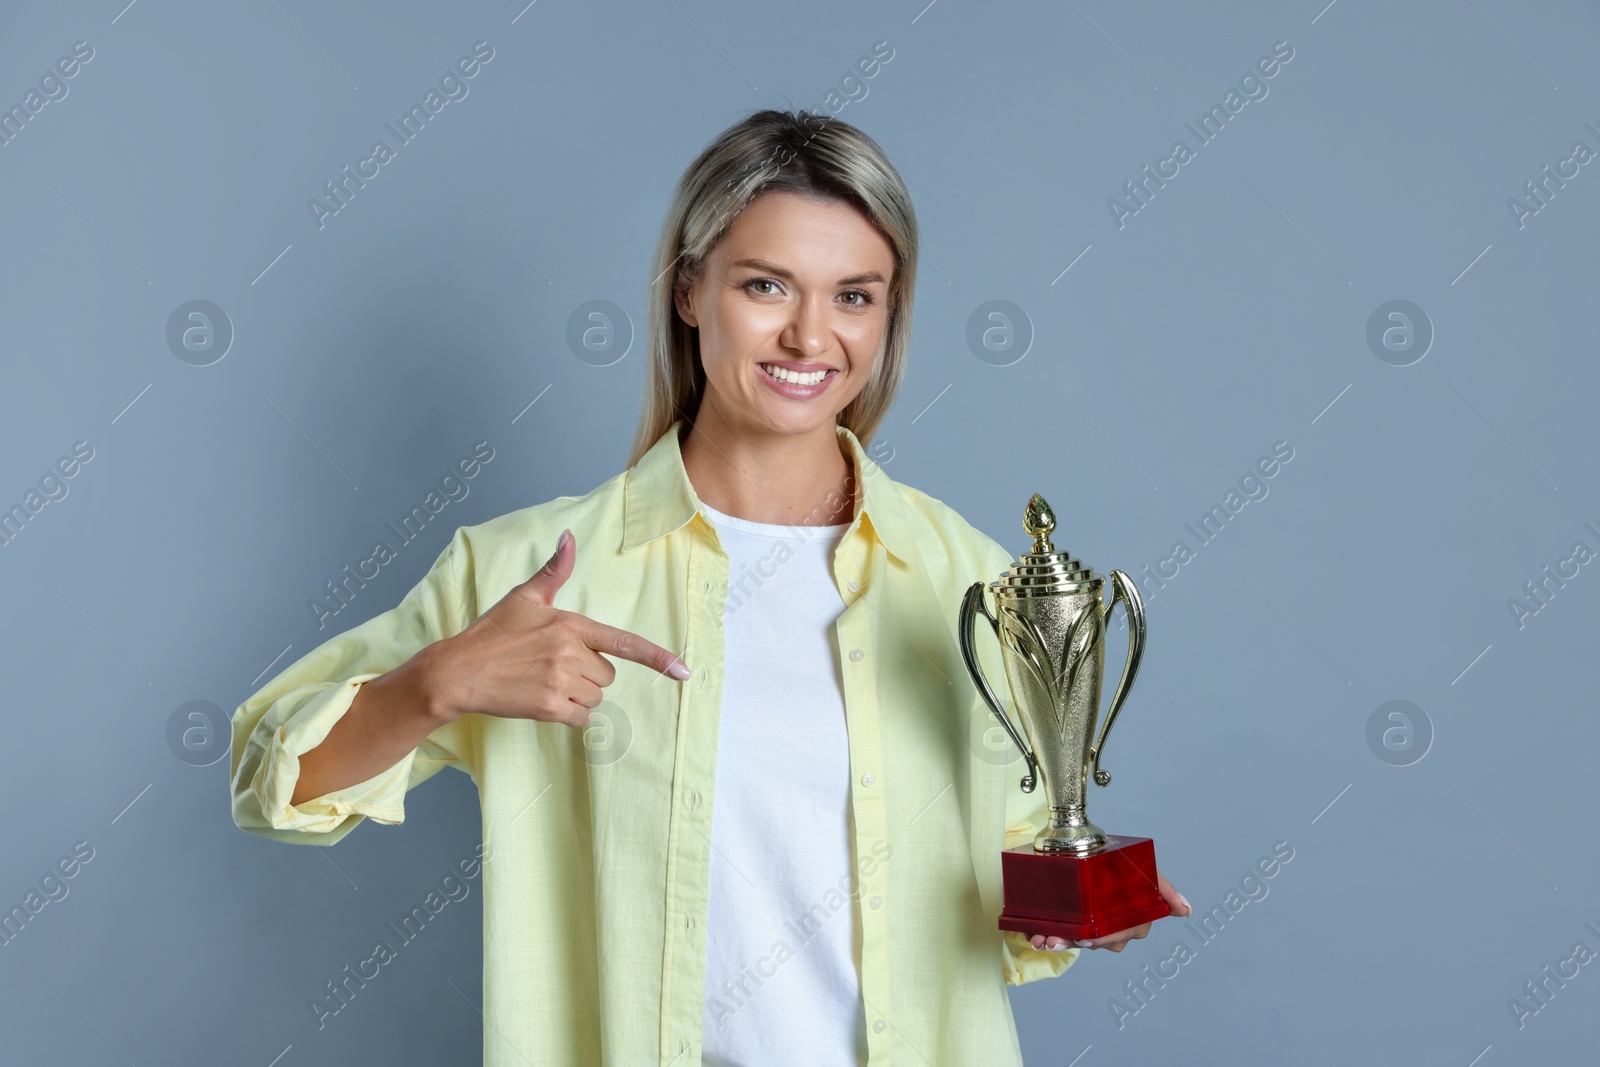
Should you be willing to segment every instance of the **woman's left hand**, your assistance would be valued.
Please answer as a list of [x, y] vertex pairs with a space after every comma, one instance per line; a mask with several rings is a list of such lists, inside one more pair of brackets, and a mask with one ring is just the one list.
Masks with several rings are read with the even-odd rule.
[[[1034, 948], [1057, 951], [1067, 948], [1104, 948], [1114, 952], [1121, 952], [1129, 940], [1147, 936], [1153, 923], [1144, 924], [1095, 939], [1074, 941], [1054, 936], [1033, 935], [1030, 940]], [[1159, 891], [1168, 904], [1172, 915], [1182, 917], [1190, 914], [1191, 909], [1187, 900], [1173, 888], [1166, 878], [1158, 874]]]

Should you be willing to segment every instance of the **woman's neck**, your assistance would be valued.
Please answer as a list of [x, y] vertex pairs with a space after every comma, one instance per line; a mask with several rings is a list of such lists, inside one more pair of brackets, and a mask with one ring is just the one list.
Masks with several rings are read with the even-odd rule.
[[806, 526], [836, 525], [850, 522], [854, 514], [855, 481], [851, 463], [843, 453], [835, 428], [830, 425], [805, 435], [771, 434], [756, 436], [734, 430], [708, 406], [703, 404], [681, 449], [685, 470], [697, 496], [719, 512], [754, 522]]

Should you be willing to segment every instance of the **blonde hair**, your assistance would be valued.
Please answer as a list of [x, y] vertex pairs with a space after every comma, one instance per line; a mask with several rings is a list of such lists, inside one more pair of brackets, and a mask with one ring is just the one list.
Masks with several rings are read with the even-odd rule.
[[894, 252], [894, 269], [887, 300], [888, 322], [871, 378], [837, 419], [867, 446], [901, 385], [908, 352], [918, 235], [913, 203], [903, 179], [876, 142], [856, 127], [819, 112], [764, 110], [754, 113], [720, 133], [687, 168], [677, 184], [653, 257], [654, 276], [647, 298], [648, 363], [641, 416], [628, 463], [630, 468], [679, 418], [692, 425], [706, 385], [695, 333], [677, 314], [673, 293], [688, 290], [704, 270], [705, 260], [746, 206], [762, 193], [782, 191], [853, 204], [883, 234]]

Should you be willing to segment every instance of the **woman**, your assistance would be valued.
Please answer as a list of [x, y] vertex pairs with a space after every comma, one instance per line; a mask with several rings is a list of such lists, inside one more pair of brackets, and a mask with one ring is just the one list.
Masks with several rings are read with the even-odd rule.
[[[400, 605], [307, 653], [235, 712], [232, 803], [240, 827], [283, 840], [334, 844], [363, 818], [400, 823], [405, 792], [449, 764], [472, 774], [481, 794], [484, 828], [486, 1064], [1020, 1063], [1005, 986], [1061, 973], [1084, 947], [1120, 949], [1150, 925], [1078, 945], [999, 931], [1000, 853], [1042, 826], [1044, 798], [968, 743], [984, 712], [963, 668], [953, 628], [963, 588], [1001, 573], [1012, 556], [935, 499], [889, 479], [863, 451], [897, 391], [907, 357], [917, 236], [909, 192], [876, 143], [851, 126], [819, 116], [762, 110], [722, 133], [683, 174], [657, 249], [649, 314], [651, 349], [644, 410], [629, 469], [599, 487], [463, 528]], [[1162, 891], [1177, 915], [1189, 908], [1163, 878]]]

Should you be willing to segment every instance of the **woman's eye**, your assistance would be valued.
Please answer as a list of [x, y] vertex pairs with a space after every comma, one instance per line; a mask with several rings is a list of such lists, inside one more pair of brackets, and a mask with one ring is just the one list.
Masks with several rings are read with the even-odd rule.
[[[762, 295], [774, 295], [778, 288], [779, 283], [772, 279], [766, 278], [755, 278], [744, 283], [743, 287], [748, 291]], [[870, 293], [860, 290], [849, 290], [842, 294], [847, 306], [860, 308], [871, 305], [874, 301]]]

